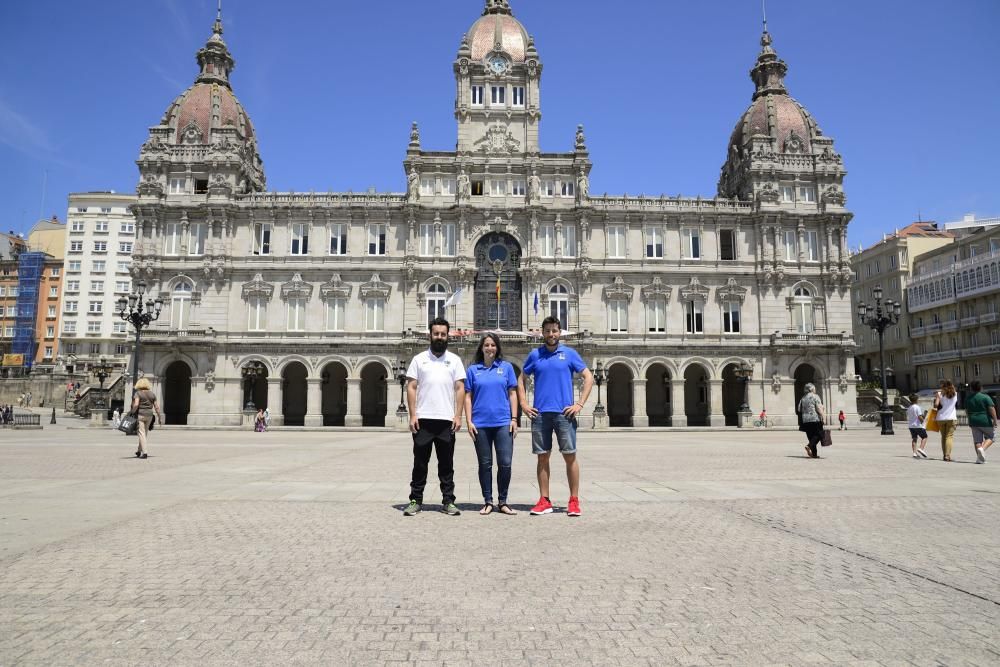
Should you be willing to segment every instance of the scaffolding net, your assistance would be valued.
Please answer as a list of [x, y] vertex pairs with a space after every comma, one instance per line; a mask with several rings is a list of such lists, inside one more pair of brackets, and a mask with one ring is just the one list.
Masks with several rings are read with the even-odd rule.
[[22, 355], [24, 367], [32, 366], [37, 345], [36, 334], [37, 311], [41, 286], [41, 278], [46, 254], [42, 252], [22, 252], [18, 259], [18, 291], [16, 305], [16, 315], [12, 351], [13, 355]]

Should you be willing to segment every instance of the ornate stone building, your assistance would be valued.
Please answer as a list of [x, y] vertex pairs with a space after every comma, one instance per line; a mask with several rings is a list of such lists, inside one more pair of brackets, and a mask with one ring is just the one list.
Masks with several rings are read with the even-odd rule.
[[[787, 94], [785, 69], [766, 32], [751, 76], [756, 92], [730, 138], [715, 197], [591, 196], [589, 182], [592, 165], [582, 125], [566, 133], [570, 151], [543, 153], [539, 141], [543, 63], [536, 45], [505, 0], [487, 0], [482, 15], [463, 36], [455, 59], [457, 142], [455, 151], [424, 150], [415, 124], [405, 154], [406, 193], [268, 193], [253, 124], [233, 93], [230, 77], [234, 64], [217, 19], [210, 41], [197, 53], [200, 75], [169, 108], [140, 151], [134, 274], [165, 301], [164, 316], [145, 334], [141, 365], [162, 395], [168, 422], [239, 424], [245, 405], [267, 405], [280, 424], [381, 426], [395, 412], [398, 366], [425, 346], [428, 319], [442, 313], [457, 331], [451, 348], [470, 358], [481, 330], [501, 329], [507, 357], [518, 367], [538, 340], [530, 333], [549, 312], [563, 319], [567, 341], [608, 372], [605, 401], [612, 425], [734, 425], [745, 388], [734, 372], [741, 363], [751, 366], [750, 409], [793, 424], [795, 396], [807, 380], [815, 381], [831, 411], [855, 412], [851, 285], [842, 160], [810, 114]], [[590, 415], [598, 399], [595, 391], [584, 411]]]

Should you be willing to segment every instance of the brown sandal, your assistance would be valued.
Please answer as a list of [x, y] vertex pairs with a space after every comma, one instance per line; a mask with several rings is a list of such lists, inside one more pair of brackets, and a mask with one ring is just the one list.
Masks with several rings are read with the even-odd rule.
[[494, 504], [486, 503], [480, 511], [479, 514], [485, 516], [491, 514], [494, 510]]
[[500, 503], [497, 508], [499, 512], [505, 515], [511, 516], [517, 514], [517, 511], [508, 506], [506, 503]]

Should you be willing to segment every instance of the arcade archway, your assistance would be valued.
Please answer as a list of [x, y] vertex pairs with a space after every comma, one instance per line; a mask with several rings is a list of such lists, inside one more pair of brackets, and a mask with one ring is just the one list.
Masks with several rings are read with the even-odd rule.
[[296, 361], [288, 364], [284, 369], [282, 374], [283, 390], [283, 404], [282, 409], [284, 426], [304, 426], [306, 413], [308, 409], [307, 400], [307, 381], [308, 371], [302, 363]]
[[386, 368], [378, 362], [373, 362], [366, 365], [361, 371], [361, 404], [362, 426], [384, 427], [387, 411], [387, 405], [388, 389]]
[[708, 371], [702, 366], [698, 364], [692, 364], [684, 371], [684, 383], [685, 411], [688, 426], [709, 426], [710, 398], [709, 394], [710, 388]]
[[672, 426], [671, 386], [672, 377], [666, 366], [662, 364], [654, 364], [646, 372], [646, 403], [649, 426]]
[[321, 373], [321, 395], [323, 422], [323, 426], [344, 426], [347, 410], [347, 370], [343, 364], [336, 362], [331, 362], [324, 367]]
[[163, 408], [165, 423], [169, 425], [186, 425], [190, 408], [192, 371], [186, 362], [178, 360], [170, 364], [164, 373], [163, 388]]
[[609, 426], [629, 427], [633, 426], [633, 375], [631, 370], [627, 365], [619, 363], [611, 365], [608, 369], [607, 394], [608, 408]]

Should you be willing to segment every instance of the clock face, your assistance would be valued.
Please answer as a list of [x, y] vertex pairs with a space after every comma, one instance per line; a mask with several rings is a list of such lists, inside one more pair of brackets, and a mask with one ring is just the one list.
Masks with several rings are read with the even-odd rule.
[[509, 66], [507, 59], [499, 55], [494, 55], [489, 58], [487, 65], [490, 70], [496, 74], [502, 74], [506, 72]]

